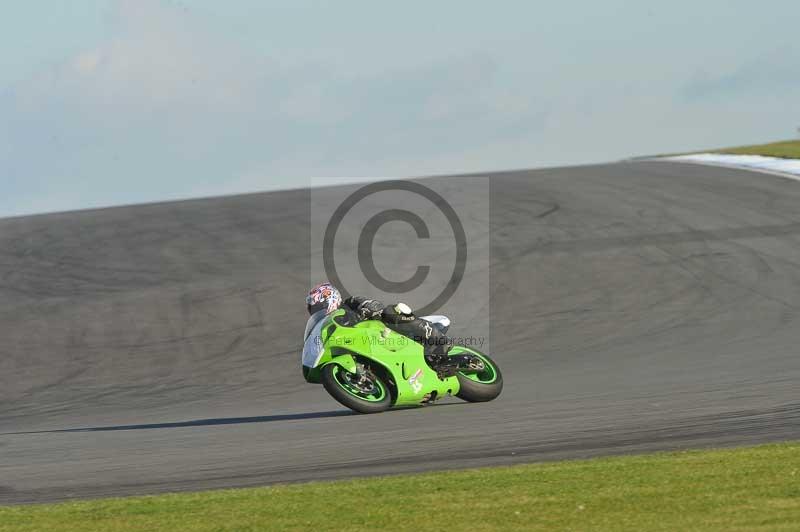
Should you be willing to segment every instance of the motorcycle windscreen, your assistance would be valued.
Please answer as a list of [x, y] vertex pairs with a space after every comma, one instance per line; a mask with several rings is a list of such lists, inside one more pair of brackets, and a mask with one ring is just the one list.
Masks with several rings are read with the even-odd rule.
[[327, 314], [325, 310], [320, 310], [309, 317], [305, 329], [304, 336], [304, 340], [306, 340], [311, 332], [317, 324], [321, 323], [325, 318]]
[[316, 313], [310, 317], [307, 323], [304, 336], [305, 340], [302, 355], [302, 365], [311, 368], [315, 368], [323, 352], [323, 347], [321, 339], [321, 329], [325, 322], [325, 318], [327, 315], [324, 310]]

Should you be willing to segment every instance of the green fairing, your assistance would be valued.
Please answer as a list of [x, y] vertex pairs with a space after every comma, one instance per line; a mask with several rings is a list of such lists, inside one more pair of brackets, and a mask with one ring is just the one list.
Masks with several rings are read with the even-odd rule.
[[337, 356], [335, 362], [331, 362], [339, 365], [347, 371], [352, 372], [356, 372], [356, 361], [351, 355], [347, 354], [348, 355], [343, 355]]
[[383, 368], [390, 378], [392, 390], [392, 406], [416, 406], [425, 403], [427, 397], [436, 392], [435, 397], [440, 398], [458, 393], [460, 388], [458, 379], [454, 376], [442, 379], [426, 364], [422, 345], [385, 327], [382, 322], [373, 320], [361, 322], [352, 327], [345, 327], [334, 322], [333, 318], [345, 314], [341, 309], [326, 317], [321, 327], [320, 339], [323, 347], [322, 355], [314, 367], [303, 366], [304, 376], [309, 383], [320, 383], [321, 369], [330, 364], [336, 364], [351, 373], [356, 371], [356, 359], [365, 359], [373, 369]]

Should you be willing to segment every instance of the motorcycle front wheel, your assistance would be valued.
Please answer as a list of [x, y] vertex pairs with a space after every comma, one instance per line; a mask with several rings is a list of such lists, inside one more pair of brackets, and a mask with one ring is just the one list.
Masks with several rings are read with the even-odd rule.
[[323, 367], [321, 373], [321, 382], [328, 393], [341, 404], [357, 412], [367, 414], [383, 412], [391, 406], [392, 398], [389, 385], [378, 375], [371, 372], [361, 375], [349, 372], [337, 364], [333, 363]]

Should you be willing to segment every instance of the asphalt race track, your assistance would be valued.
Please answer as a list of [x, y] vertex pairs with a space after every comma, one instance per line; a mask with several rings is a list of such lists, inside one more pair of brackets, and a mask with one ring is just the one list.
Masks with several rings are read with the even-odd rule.
[[617, 164], [501, 173], [491, 180], [491, 313], [493, 352], [505, 373], [505, 393], [495, 402], [471, 406], [453, 399], [439, 406], [367, 416], [350, 415], [319, 387], [305, 384], [298, 368], [305, 313], [302, 298], [309, 285], [309, 190], [301, 190], [0, 220], [0, 504], [255, 485], [674, 449], [800, 439], [800, 183], [759, 173], [668, 162], [628, 162]]

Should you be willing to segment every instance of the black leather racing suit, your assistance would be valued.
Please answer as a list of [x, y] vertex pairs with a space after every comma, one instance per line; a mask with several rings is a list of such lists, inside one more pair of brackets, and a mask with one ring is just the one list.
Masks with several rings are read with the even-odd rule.
[[423, 345], [426, 355], [440, 356], [446, 355], [450, 342], [444, 331], [436, 325], [417, 317], [413, 314], [402, 314], [396, 311], [394, 306], [386, 306], [380, 301], [358, 296], [349, 296], [343, 303], [341, 308], [345, 310], [345, 315], [336, 320], [342, 325], [351, 326], [361, 321], [379, 319], [389, 328]]

